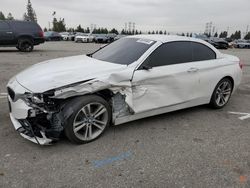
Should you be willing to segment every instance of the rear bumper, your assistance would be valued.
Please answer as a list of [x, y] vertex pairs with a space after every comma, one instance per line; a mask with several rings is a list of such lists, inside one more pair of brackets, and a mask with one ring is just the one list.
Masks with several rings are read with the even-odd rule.
[[34, 41], [34, 45], [38, 45], [45, 42], [45, 38], [35, 38]]

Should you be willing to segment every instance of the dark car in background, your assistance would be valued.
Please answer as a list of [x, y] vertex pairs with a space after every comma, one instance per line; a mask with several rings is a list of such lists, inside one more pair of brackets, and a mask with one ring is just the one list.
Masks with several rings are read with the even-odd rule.
[[218, 49], [227, 49], [229, 48], [229, 44], [225, 39], [214, 37], [210, 37], [209, 39], [211, 40], [209, 41], [208, 42]]
[[94, 38], [95, 37], [94, 41], [97, 43], [108, 43], [113, 42], [115, 37], [116, 37], [116, 34], [110, 33], [108, 34], [93, 34]]
[[44, 36], [46, 41], [61, 41], [63, 39], [61, 35], [59, 33], [52, 31], [47, 31], [49, 32], [44, 32]]
[[107, 34], [94, 34], [95, 38], [95, 42], [98, 43], [108, 43], [109, 41], [109, 36], [108, 38]]
[[209, 37], [206, 35], [201, 34], [199, 35], [195, 35], [195, 38], [198, 38], [203, 40], [209, 43], [215, 47], [215, 48], [220, 49], [228, 49], [229, 47], [229, 43], [225, 40], [221, 38], [213, 37]]
[[45, 39], [44, 38], [44, 34], [41, 28], [36, 22], [26, 21], [20, 21], [12, 20], [14, 21], [7, 20], [9, 21], [0, 21], [0, 47], [15, 47], [19, 50], [23, 52], [31, 52], [33, 49], [35, 45], [40, 45], [38, 44], [44, 43]]

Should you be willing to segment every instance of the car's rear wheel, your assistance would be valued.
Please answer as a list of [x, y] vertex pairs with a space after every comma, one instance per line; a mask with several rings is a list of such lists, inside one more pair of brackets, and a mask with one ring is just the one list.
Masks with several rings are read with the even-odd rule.
[[110, 122], [111, 116], [111, 109], [108, 103], [102, 98], [98, 96], [94, 95], [90, 95], [88, 96], [78, 97], [69, 102], [66, 106], [66, 108], [73, 108], [73, 113], [67, 121], [65, 127], [65, 133], [68, 139], [72, 142], [77, 144], [81, 144], [90, 142], [96, 139], [101, 136], [108, 126]]
[[22, 52], [30, 52], [32, 51], [34, 47], [33, 42], [31, 39], [19, 39], [18, 43], [18, 47], [17, 48]]
[[224, 78], [217, 84], [211, 98], [210, 105], [214, 108], [218, 108], [216, 109], [222, 108], [227, 104], [230, 98], [232, 93], [233, 87], [232, 81], [228, 78]]

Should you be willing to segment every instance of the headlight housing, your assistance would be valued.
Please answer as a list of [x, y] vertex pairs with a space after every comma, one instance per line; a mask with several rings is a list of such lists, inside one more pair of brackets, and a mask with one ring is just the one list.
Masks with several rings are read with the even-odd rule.
[[33, 104], [39, 104], [44, 103], [43, 97], [44, 96], [40, 94], [26, 93], [25, 93], [22, 98], [23, 98], [23, 99], [28, 105]]

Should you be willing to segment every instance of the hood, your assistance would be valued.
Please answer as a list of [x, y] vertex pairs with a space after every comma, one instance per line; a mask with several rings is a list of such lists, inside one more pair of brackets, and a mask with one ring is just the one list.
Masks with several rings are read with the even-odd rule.
[[22, 86], [31, 91], [35, 93], [40, 93], [67, 85], [99, 77], [119, 71], [126, 69], [127, 67], [126, 65], [122, 65], [111, 63], [106, 62], [91, 58], [85, 55], [81, 55], [79, 56], [75, 56], [50, 60], [40, 63], [36, 64], [16, 75], [16, 79]]

